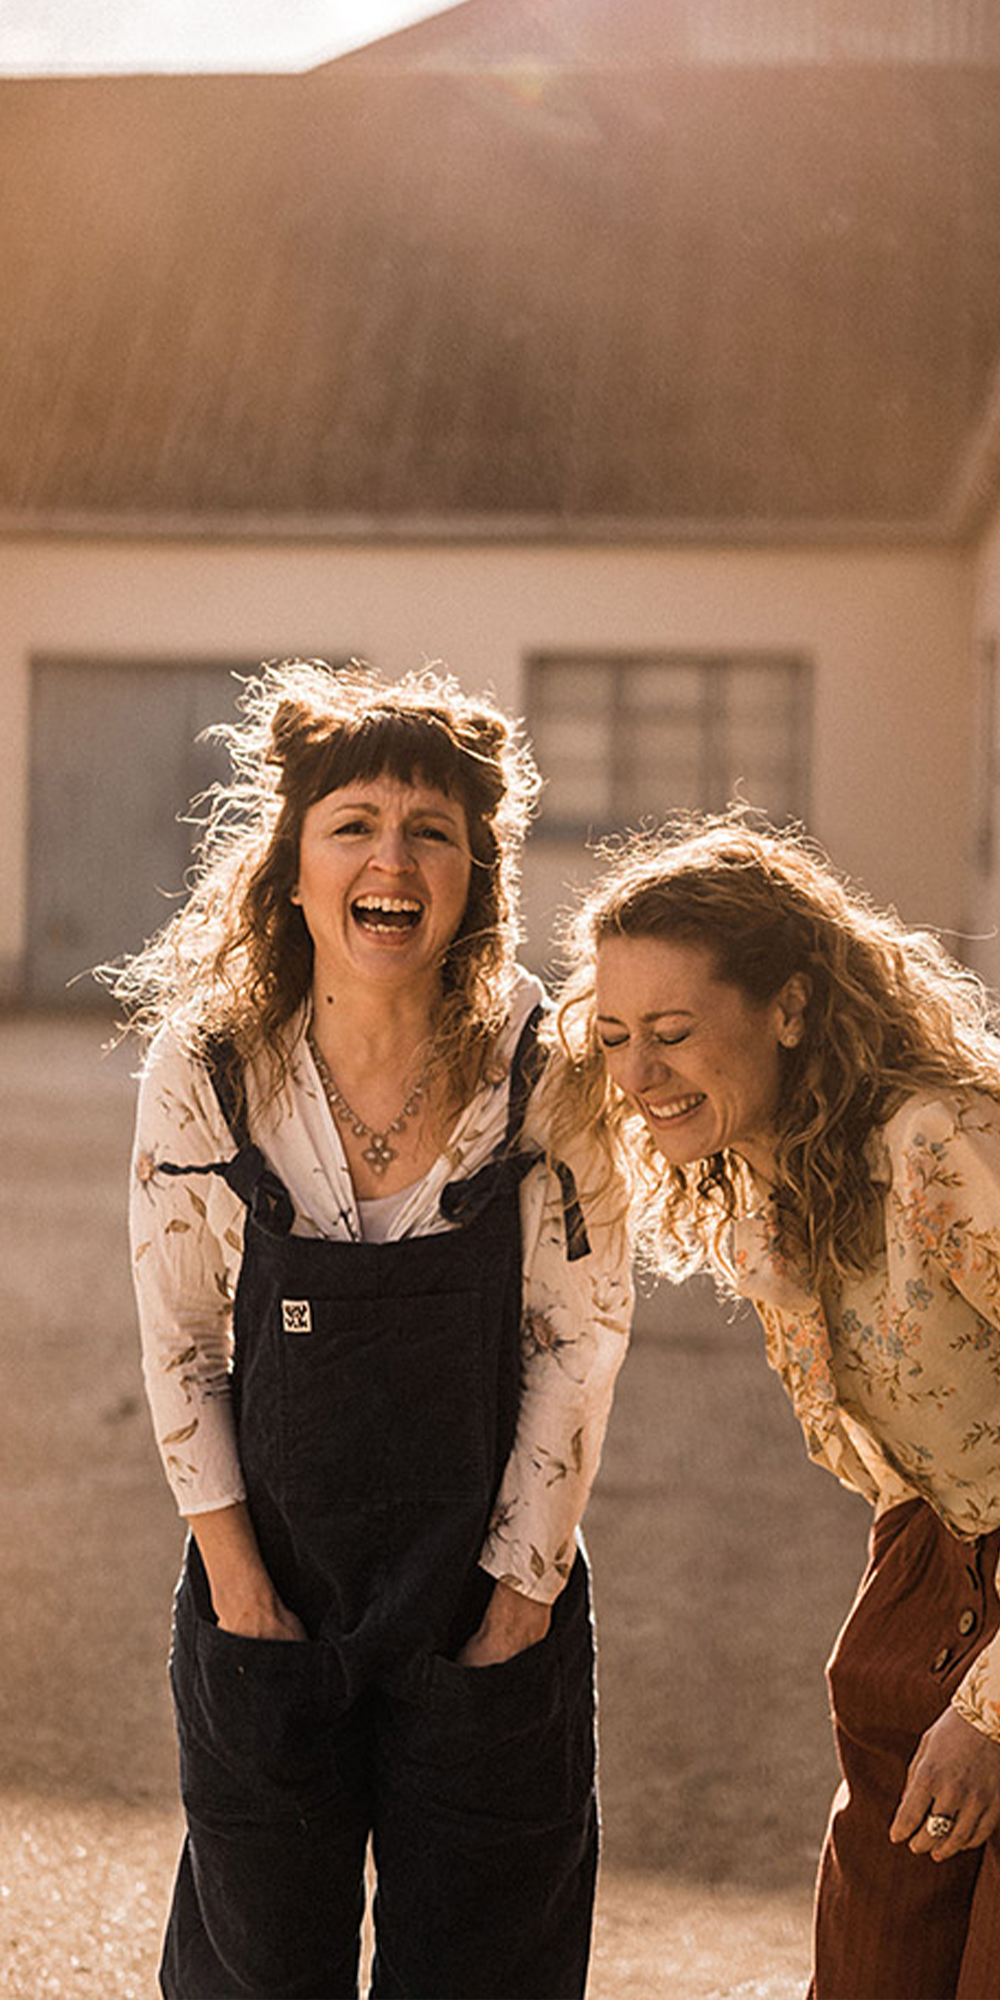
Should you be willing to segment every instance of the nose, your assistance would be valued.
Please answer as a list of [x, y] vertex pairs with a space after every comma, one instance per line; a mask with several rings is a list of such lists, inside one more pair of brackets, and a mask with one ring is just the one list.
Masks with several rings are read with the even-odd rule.
[[401, 826], [384, 825], [381, 829], [371, 858], [375, 865], [388, 873], [397, 874], [407, 873], [414, 865], [411, 848], [405, 829]]
[[643, 1038], [632, 1039], [616, 1056], [615, 1075], [619, 1086], [630, 1095], [641, 1095], [654, 1084], [661, 1084], [670, 1072], [670, 1063]]

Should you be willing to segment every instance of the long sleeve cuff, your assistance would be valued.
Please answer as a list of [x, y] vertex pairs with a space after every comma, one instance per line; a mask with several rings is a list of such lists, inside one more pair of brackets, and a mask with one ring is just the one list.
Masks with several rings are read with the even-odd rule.
[[991, 1739], [1000, 1742], [1000, 1632], [977, 1657], [952, 1698], [952, 1705], [965, 1720]]

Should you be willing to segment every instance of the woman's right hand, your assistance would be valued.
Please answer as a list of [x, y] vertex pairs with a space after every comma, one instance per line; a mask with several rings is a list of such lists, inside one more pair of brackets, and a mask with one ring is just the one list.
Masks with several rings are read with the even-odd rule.
[[308, 1640], [308, 1634], [297, 1614], [281, 1601], [263, 1561], [247, 1505], [242, 1502], [188, 1517], [205, 1568], [213, 1606], [220, 1629], [244, 1638], [297, 1642]]
[[229, 1605], [224, 1600], [220, 1603], [213, 1589], [213, 1603], [220, 1629], [236, 1636], [254, 1639], [299, 1642], [308, 1640], [308, 1634], [300, 1619], [272, 1592], [269, 1601], [251, 1602]]

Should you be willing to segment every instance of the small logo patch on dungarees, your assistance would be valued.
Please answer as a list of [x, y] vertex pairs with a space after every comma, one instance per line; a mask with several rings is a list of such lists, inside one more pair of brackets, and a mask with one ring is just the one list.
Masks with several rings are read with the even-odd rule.
[[308, 1334], [312, 1332], [312, 1319], [310, 1302], [306, 1300], [298, 1300], [282, 1299], [282, 1319], [283, 1331], [287, 1334]]

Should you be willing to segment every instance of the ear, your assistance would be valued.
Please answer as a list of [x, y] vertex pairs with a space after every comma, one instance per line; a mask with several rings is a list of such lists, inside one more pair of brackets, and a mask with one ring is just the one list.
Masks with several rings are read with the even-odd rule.
[[805, 1014], [811, 994], [811, 983], [807, 975], [797, 972], [791, 975], [779, 992], [774, 1003], [776, 1011], [779, 1045], [788, 1049], [796, 1047], [801, 1041], [805, 1031]]
[[300, 907], [302, 902], [301, 892], [297, 882], [289, 892], [289, 901]]

